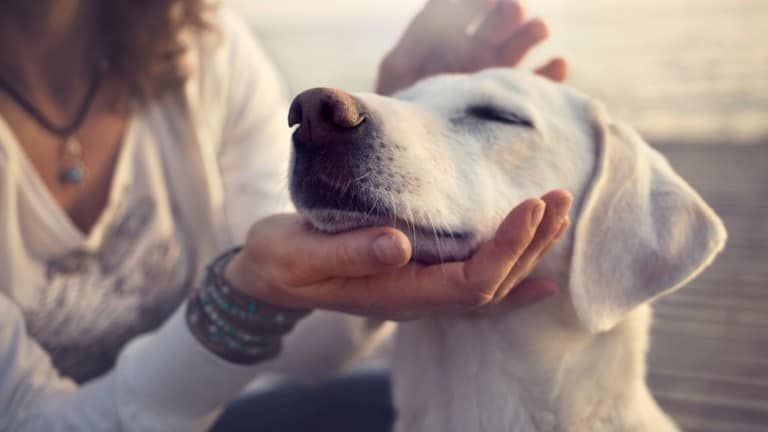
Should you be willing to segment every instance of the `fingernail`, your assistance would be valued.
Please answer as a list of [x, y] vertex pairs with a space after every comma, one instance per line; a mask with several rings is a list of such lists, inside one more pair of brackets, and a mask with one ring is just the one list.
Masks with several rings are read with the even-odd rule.
[[531, 228], [536, 228], [542, 221], [545, 209], [545, 204], [542, 200], [538, 200], [531, 211], [530, 215], [529, 224]]
[[394, 235], [388, 234], [383, 234], [375, 239], [373, 243], [374, 252], [380, 263], [387, 265], [391, 265], [402, 264], [407, 258], [407, 251], [404, 245]]

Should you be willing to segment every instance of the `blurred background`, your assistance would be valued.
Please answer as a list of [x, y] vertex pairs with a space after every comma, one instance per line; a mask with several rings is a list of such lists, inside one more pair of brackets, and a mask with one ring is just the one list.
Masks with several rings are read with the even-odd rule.
[[[768, 0], [529, 0], [531, 15], [545, 17], [552, 27], [551, 41], [528, 57], [524, 66], [536, 65], [553, 53], [567, 57], [572, 68], [569, 83], [605, 101], [611, 113], [636, 127], [706, 199], [723, 218], [731, 234], [727, 248], [710, 269], [684, 289], [660, 301], [655, 310], [649, 381], [661, 405], [689, 432], [768, 432], [768, 144]], [[286, 0], [276, 1], [226, 0], [245, 16], [280, 68], [293, 94], [314, 86], [332, 86], [351, 91], [372, 90], [379, 60], [425, 1], [421, 0]]]
[[[550, 41], [526, 60], [532, 65], [553, 54], [565, 55], [572, 63], [570, 83], [604, 100], [613, 114], [625, 118], [648, 137], [678, 141], [751, 143], [768, 135], [768, 3], [764, 0], [529, 0], [527, 4], [532, 16], [542, 16], [551, 24], [552, 34]], [[227, 0], [245, 15], [278, 64], [293, 92], [320, 85], [337, 86], [354, 92], [372, 89], [378, 60], [393, 45], [411, 17], [420, 9], [425, 0], [283, 0], [279, 1]]]

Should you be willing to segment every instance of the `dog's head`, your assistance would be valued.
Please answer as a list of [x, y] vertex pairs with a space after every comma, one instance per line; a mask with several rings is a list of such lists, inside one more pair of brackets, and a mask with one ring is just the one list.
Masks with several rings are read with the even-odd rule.
[[472, 75], [446, 75], [425, 80], [391, 98], [368, 94], [352, 95], [336, 90], [314, 88], [296, 97], [290, 111], [289, 123], [296, 126], [290, 191], [297, 207], [320, 231], [333, 232], [378, 225], [393, 225], [407, 234], [413, 243], [415, 260], [428, 263], [466, 258], [483, 241], [489, 239], [506, 213], [524, 199], [557, 188], [567, 189], [577, 197], [572, 216], [574, 229], [569, 289], [577, 315], [590, 330], [606, 330], [634, 307], [682, 285], [707, 265], [724, 244], [725, 230], [715, 214], [660, 156], [630, 130], [609, 120], [602, 106], [574, 90], [529, 74], [499, 68]]

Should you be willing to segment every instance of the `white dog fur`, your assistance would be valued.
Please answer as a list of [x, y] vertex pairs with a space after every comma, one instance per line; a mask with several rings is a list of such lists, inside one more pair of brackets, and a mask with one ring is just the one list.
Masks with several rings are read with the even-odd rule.
[[481, 242], [490, 238], [505, 214], [522, 200], [559, 187], [573, 192], [572, 228], [533, 273], [555, 280], [563, 289], [560, 294], [532, 306], [478, 318], [431, 318], [398, 325], [392, 377], [399, 432], [604, 431], [676, 431], [676, 425], [658, 408], [645, 383], [645, 357], [648, 346], [651, 301], [680, 287], [704, 269], [724, 246], [726, 234], [720, 219], [670, 167], [664, 158], [628, 128], [609, 119], [602, 106], [576, 90], [525, 73], [498, 69], [471, 75], [452, 75], [428, 79], [390, 98], [367, 94], [357, 95], [377, 127], [375, 151], [391, 156], [368, 168], [369, 180], [357, 188], [391, 213], [390, 219], [341, 210], [303, 210], [318, 228], [332, 231], [393, 222], [412, 238], [417, 261], [464, 258]]

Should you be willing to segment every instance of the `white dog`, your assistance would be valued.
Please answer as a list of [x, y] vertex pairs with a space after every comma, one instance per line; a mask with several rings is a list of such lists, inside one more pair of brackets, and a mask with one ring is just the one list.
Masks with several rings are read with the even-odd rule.
[[489, 239], [506, 213], [522, 200], [559, 187], [573, 192], [572, 228], [534, 272], [557, 281], [563, 293], [538, 304], [499, 315], [477, 318], [435, 318], [399, 324], [393, 369], [394, 398], [398, 416], [396, 429], [401, 432], [604, 431], [671, 431], [678, 430], [657, 405], [645, 384], [645, 356], [648, 346], [651, 301], [682, 286], [706, 267], [725, 244], [726, 233], [719, 218], [667, 163], [633, 131], [609, 119], [601, 105], [577, 91], [526, 73], [497, 69], [466, 76], [452, 75], [428, 79], [392, 98], [319, 89], [300, 95], [294, 103], [291, 123], [302, 123], [294, 135], [295, 148], [291, 190], [296, 205], [320, 229], [332, 232], [373, 225], [394, 225], [408, 234], [414, 245], [414, 259], [425, 262], [465, 258], [483, 241]]

